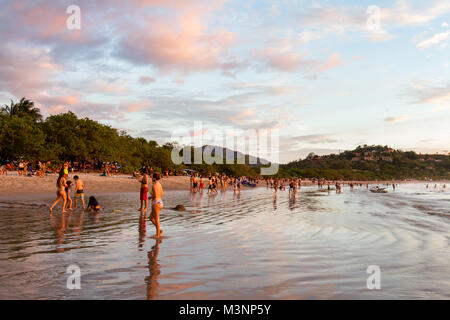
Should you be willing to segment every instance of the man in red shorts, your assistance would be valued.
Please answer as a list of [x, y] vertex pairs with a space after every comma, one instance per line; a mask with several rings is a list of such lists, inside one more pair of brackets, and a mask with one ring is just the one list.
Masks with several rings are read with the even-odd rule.
[[139, 210], [137, 211], [143, 212], [147, 212], [147, 206], [148, 202], [147, 198], [148, 188], [148, 183], [149, 179], [146, 168], [145, 167], [142, 171], [143, 175], [142, 176], [139, 180], [141, 184], [140, 193], [140, 198], [141, 206]]

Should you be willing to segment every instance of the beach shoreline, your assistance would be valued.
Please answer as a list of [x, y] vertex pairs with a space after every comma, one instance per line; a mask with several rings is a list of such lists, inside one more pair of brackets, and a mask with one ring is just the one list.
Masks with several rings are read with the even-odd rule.
[[[8, 175], [0, 175], [0, 200], [31, 200], [33, 199], [52, 196], [56, 194], [56, 186], [57, 174], [50, 174], [43, 177], [36, 177], [20, 176], [15, 172], [8, 172]], [[70, 173], [68, 179], [73, 181], [73, 177], [77, 175], [82, 179], [85, 184], [85, 188], [86, 194], [101, 195], [139, 192], [140, 184], [137, 179], [133, 178], [129, 175], [118, 174], [106, 177], [96, 173]], [[189, 176], [171, 176], [162, 178], [162, 185], [165, 190], [184, 190], [189, 191]], [[400, 180], [396, 181], [341, 181], [345, 186], [352, 182], [356, 185], [360, 184], [364, 185], [368, 184], [373, 185], [413, 183], [427, 183], [431, 185], [435, 183], [447, 183], [444, 181], [407, 181]], [[308, 180], [302, 180], [302, 186], [317, 186], [317, 182], [313, 182]], [[257, 187], [266, 187], [266, 183], [262, 180]], [[328, 187], [324, 183], [323, 188]], [[285, 187], [289, 187], [286, 183]]]

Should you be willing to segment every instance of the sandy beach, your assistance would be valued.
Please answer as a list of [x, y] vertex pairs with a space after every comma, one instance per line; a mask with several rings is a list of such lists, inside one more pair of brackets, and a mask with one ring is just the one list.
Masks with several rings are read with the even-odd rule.
[[[52, 195], [56, 193], [56, 185], [57, 175], [48, 175], [44, 177], [38, 177], [18, 176], [17, 172], [8, 172], [8, 175], [0, 175], [0, 200], [13, 200], [19, 198], [28, 199], [43, 195]], [[75, 174], [69, 174], [68, 180], [74, 181], [73, 178], [76, 174], [82, 179], [85, 185], [86, 194], [104, 194], [126, 192], [139, 192], [140, 184], [137, 180], [129, 175], [116, 175], [107, 177], [101, 176], [97, 173], [77, 173]], [[189, 190], [189, 177], [185, 176], [172, 176], [167, 178], [163, 178], [161, 183], [164, 189], [169, 190]]]
[[[8, 175], [0, 175], [0, 200], [32, 199], [43, 196], [47, 197], [55, 195], [57, 175], [53, 174], [42, 177], [36, 177], [20, 176], [15, 172], [8, 172]], [[75, 174], [69, 174], [68, 180], [73, 181], [73, 177], [77, 175], [82, 179], [85, 184], [85, 189], [87, 194], [111, 194], [135, 192], [139, 192], [140, 184], [137, 180], [129, 175], [124, 175], [120, 174], [107, 177], [101, 176], [97, 173], [77, 173]], [[189, 176], [171, 176], [162, 180], [162, 185], [165, 190], [189, 190]], [[393, 183], [393, 181], [353, 181], [354, 184], [368, 184], [372, 185], [377, 184]], [[302, 186], [313, 186], [318, 184], [307, 180], [302, 180]], [[266, 187], [265, 182], [260, 182], [259, 187]], [[349, 181], [342, 181], [343, 185], [348, 185]], [[396, 184], [400, 183], [404, 183], [404, 181], [395, 181]], [[435, 182], [429, 182], [430, 184]]]

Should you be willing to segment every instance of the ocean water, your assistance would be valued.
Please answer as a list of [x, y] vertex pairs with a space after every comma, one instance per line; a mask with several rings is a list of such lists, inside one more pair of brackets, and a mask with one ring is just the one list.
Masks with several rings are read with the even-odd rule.
[[[239, 196], [230, 191], [214, 196], [191, 194], [187, 191], [165, 191], [161, 220], [164, 237], [158, 241], [153, 238], [155, 230], [148, 217], [137, 212], [139, 194], [101, 195], [97, 197], [104, 210], [99, 214], [75, 212], [62, 215], [59, 206], [51, 216], [47, 210], [54, 198], [35, 201], [0, 201], [0, 299], [450, 299], [450, 191], [441, 189], [425, 189], [425, 184], [403, 184], [385, 194], [376, 194], [358, 186], [353, 192], [345, 186], [341, 193], [318, 191], [316, 187], [303, 187], [295, 200], [289, 199], [288, 191], [279, 191], [277, 195], [263, 187], [243, 190]], [[380, 289], [367, 289], [367, 267], [377, 265], [381, 272]], [[79, 289], [67, 289], [68, 269], [71, 265], [77, 266], [81, 272]], [[171, 209], [178, 204], [186, 205], [186, 211], [178, 212]]]

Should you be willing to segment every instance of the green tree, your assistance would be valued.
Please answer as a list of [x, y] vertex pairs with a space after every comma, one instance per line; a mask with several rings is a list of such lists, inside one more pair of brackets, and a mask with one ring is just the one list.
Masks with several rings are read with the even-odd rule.
[[2, 114], [6, 114], [10, 116], [29, 117], [35, 122], [39, 122], [42, 121], [42, 116], [40, 112], [39, 108], [35, 107], [33, 102], [23, 97], [19, 102], [15, 103], [10, 99], [10, 105], [4, 105], [0, 111]]

